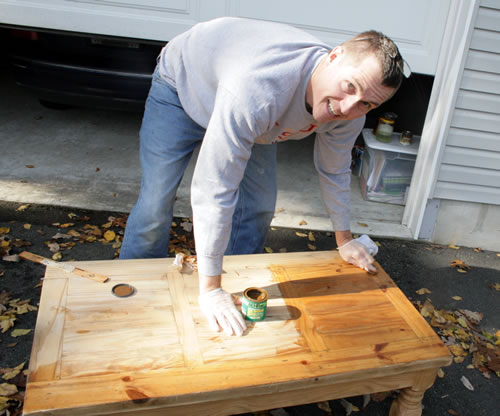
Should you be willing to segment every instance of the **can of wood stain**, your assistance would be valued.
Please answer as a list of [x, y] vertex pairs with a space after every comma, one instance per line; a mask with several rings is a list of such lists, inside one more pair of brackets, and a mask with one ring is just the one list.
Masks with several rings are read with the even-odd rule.
[[245, 290], [243, 298], [242, 307], [243, 314], [247, 320], [252, 321], [259, 321], [263, 320], [266, 316], [267, 303], [268, 297], [268, 293], [265, 289], [254, 287], [250, 287]]

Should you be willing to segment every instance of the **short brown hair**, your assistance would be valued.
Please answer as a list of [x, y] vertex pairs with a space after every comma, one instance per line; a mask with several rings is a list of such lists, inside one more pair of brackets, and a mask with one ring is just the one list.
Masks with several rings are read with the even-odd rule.
[[380, 32], [374, 30], [370, 30], [359, 34], [353, 38], [341, 44], [347, 52], [360, 58], [372, 53], [381, 65], [382, 73], [382, 85], [398, 89], [402, 82], [404, 74], [404, 61], [395, 43], [389, 38]]

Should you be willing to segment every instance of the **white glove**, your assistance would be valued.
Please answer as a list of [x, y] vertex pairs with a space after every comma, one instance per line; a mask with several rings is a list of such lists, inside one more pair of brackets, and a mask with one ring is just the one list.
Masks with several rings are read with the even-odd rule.
[[362, 235], [361, 237], [351, 240], [339, 248], [339, 253], [343, 260], [369, 272], [376, 272], [376, 269], [373, 265], [374, 259], [372, 256], [376, 255], [378, 251], [377, 245], [372, 241], [368, 235]]
[[202, 313], [205, 315], [211, 329], [218, 332], [221, 326], [227, 335], [234, 335], [241, 336], [246, 328], [246, 324], [241, 313], [238, 310], [233, 302], [232, 295], [221, 288], [216, 289], [199, 296], [199, 302]]

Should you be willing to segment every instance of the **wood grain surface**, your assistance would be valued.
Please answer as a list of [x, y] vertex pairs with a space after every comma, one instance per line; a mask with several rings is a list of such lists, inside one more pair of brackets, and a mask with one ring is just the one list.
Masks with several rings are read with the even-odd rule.
[[[419, 313], [380, 266], [376, 275], [372, 275], [343, 262], [336, 252], [323, 252], [227, 256], [224, 261], [223, 288], [239, 296], [249, 286], [265, 288], [269, 293], [267, 318], [260, 322], [249, 322], [243, 337], [232, 337], [210, 331], [198, 307], [198, 274], [180, 274], [169, 259], [79, 262], [74, 265], [111, 277], [108, 282], [101, 284], [74, 276], [54, 268], [47, 268], [37, 321], [24, 409], [24, 415], [79, 415], [128, 414], [161, 415], [167, 407], [169, 415], [207, 414], [233, 414], [391, 389], [416, 386], [424, 373], [433, 380], [438, 367], [450, 364], [450, 353]], [[117, 283], [128, 283], [135, 287], [137, 293], [127, 298], [117, 298], [110, 290]]]

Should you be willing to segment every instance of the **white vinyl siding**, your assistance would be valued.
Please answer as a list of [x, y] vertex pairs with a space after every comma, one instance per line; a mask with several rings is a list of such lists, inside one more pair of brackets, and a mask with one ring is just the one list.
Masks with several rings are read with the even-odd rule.
[[433, 197], [438, 198], [500, 205], [500, 0], [483, 0], [480, 4], [459, 90], [457, 96], [455, 107]]

